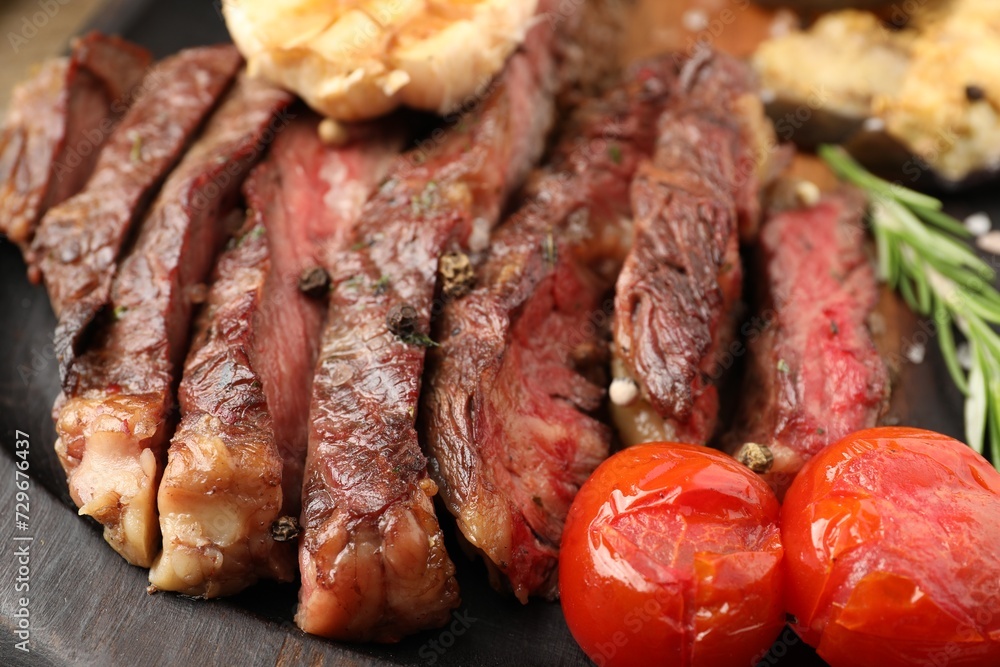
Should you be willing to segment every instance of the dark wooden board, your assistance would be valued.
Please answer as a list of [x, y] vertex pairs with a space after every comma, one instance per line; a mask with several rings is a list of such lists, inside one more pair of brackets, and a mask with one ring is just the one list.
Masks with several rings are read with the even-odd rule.
[[[146, 571], [127, 565], [105, 544], [95, 523], [76, 516], [51, 446], [55, 437], [49, 410], [59, 389], [51, 339], [55, 321], [43, 289], [28, 284], [17, 249], [0, 241], [0, 505], [0, 661], [2, 665], [312, 665], [435, 665], [462, 666], [589, 665], [567, 630], [558, 604], [535, 602], [524, 606], [489, 589], [482, 566], [462, 556], [454, 543], [450, 550], [458, 563], [463, 602], [450, 629], [427, 632], [393, 646], [336, 644], [302, 634], [291, 621], [296, 592], [293, 586], [262, 585], [233, 599], [207, 602], [166, 594], [146, 595]], [[217, 4], [204, 0], [114, 0], [113, 11], [98, 17], [97, 28], [121, 32], [162, 56], [187, 46], [224, 40], [226, 35]], [[961, 399], [949, 380], [931, 337], [908, 324], [903, 338], [927, 344], [927, 360], [918, 365], [904, 364], [903, 380], [897, 384], [893, 410], [894, 418], [961, 437]], [[23, 531], [15, 527], [14, 447], [16, 429], [30, 435], [30, 527]], [[763, 664], [806, 667], [823, 664], [787, 630]], [[20, 597], [28, 597], [31, 654], [15, 649], [17, 618], [12, 617]], [[996, 220], [1000, 214], [997, 198], [983, 191], [950, 205], [956, 214], [988, 209]], [[16, 591], [18, 568], [14, 549], [30, 543], [29, 591]], [[15, 542], [14, 536], [34, 536], [31, 542]]]

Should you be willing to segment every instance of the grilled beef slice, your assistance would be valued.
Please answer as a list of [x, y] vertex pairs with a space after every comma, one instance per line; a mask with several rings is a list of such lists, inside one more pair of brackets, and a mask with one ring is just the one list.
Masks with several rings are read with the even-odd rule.
[[630, 227], [629, 186], [638, 164], [652, 154], [656, 124], [677, 71], [670, 58], [642, 64], [628, 74], [625, 83], [579, 109], [556, 149], [553, 166], [537, 174], [528, 200], [499, 230], [472, 292], [445, 305], [436, 330], [440, 346], [431, 349], [422, 409], [431, 474], [466, 540], [484, 555], [496, 584], [508, 585], [523, 603], [530, 595], [555, 596], [558, 547], [566, 514], [579, 487], [609, 452], [611, 432], [590, 415], [603, 403], [611, 308], [610, 293]]
[[102, 146], [127, 108], [150, 61], [149, 52], [118, 38], [92, 33], [73, 42], [70, 56], [45, 62], [34, 77], [16, 88], [0, 134], [0, 231], [27, 252], [39, 221], [46, 211], [78, 192], [90, 176]]
[[243, 60], [232, 46], [188, 49], [153, 66], [141, 84], [143, 91], [102, 150], [92, 177], [80, 193], [50, 210], [44, 217], [32, 246], [33, 257], [42, 272], [54, 311], [59, 318], [54, 343], [64, 377], [84, 331], [109, 300], [112, 279], [132, 227], [141, 220], [152, 197], [231, 82]]
[[185, 353], [195, 293], [210, 271], [217, 250], [226, 235], [222, 222], [231, 210], [245, 174], [259, 158], [277, 114], [291, 102], [291, 96], [266, 84], [243, 78], [228, 95], [202, 135], [168, 179], [140, 229], [134, 248], [122, 263], [112, 285], [110, 318], [98, 326], [92, 340], [67, 375], [57, 421], [57, 452], [68, 477], [70, 495], [84, 513], [104, 524], [106, 540], [132, 564], [149, 566], [160, 549], [156, 508], [156, 494], [172, 424], [173, 394]]
[[326, 147], [319, 139], [316, 118], [309, 116], [280, 131], [266, 162], [256, 168], [243, 188], [251, 215], [230, 248], [219, 259], [205, 309], [198, 320], [179, 391], [182, 420], [172, 440], [157, 499], [164, 546], [150, 573], [150, 581], [157, 588], [208, 597], [233, 594], [262, 578], [292, 581], [297, 570], [294, 530], [300, 510], [300, 496], [307, 441], [310, 392], [326, 301], [300, 291], [300, 276], [321, 264], [324, 251], [343, 247], [361, 208], [402, 146], [401, 134], [379, 124], [355, 131], [354, 142], [340, 148]]
[[875, 272], [864, 250], [863, 203], [858, 196], [839, 194], [827, 196], [814, 208], [791, 210], [774, 215], [764, 224], [757, 252], [761, 282], [756, 318], [743, 326], [748, 341], [749, 361], [736, 424], [726, 439], [728, 451], [737, 454], [746, 442], [766, 447], [774, 459], [764, 477], [782, 496], [804, 463], [826, 446], [855, 431], [875, 425], [887, 406], [889, 383], [887, 369], [879, 355], [867, 323], [879, 300]]
[[672, 100], [659, 123], [660, 136], [653, 160], [640, 168], [632, 187], [632, 204], [635, 221], [633, 246], [617, 282], [614, 321], [615, 358], [612, 370], [618, 382], [636, 382], [637, 396], [615, 401], [614, 418], [627, 445], [652, 439], [704, 443], [714, 434], [718, 409], [719, 354], [734, 334], [742, 277], [739, 249], [739, 226], [753, 227], [758, 214], [758, 173], [762, 165], [743, 116], [760, 113], [760, 107], [747, 102], [753, 95], [749, 71], [738, 59], [702, 51], [683, 65]]
[[[438, 260], [448, 250], [473, 244], [497, 222], [508, 196], [520, 184], [541, 152], [552, 118], [555, 82], [550, 21], [539, 21], [502, 73], [473, 105], [401, 159], [361, 214], [352, 249], [335, 257], [329, 265], [333, 287], [328, 325], [324, 333], [313, 388], [309, 445], [303, 494], [300, 603], [295, 621], [307, 632], [339, 639], [393, 641], [418, 630], [444, 624], [459, 601], [454, 572], [431, 501], [436, 492], [417, 438], [415, 420], [434, 297]], [[549, 1], [539, 11], [551, 9]]]

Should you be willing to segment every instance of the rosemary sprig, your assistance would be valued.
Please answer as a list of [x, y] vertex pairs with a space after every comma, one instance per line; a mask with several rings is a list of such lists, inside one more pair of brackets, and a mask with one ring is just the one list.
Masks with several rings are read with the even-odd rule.
[[[939, 344], [947, 367], [956, 385], [965, 395], [965, 420], [966, 438], [972, 448], [981, 453], [988, 438], [993, 465], [1000, 470], [1000, 337], [991, 325], [1000, 323], [1000, 294], [993, 285], [997, 273], [960, 239], [971, 235], [960, 222], [943, 212], [940, 200], [876, 177], [867, 171], [840, 147], [822, 145], [817, 152], [840, 178], [863, 189], [870, 199], [869, 218], [876, 243], [880, 277], [899, 292], [917, 314], [934, 317], [937, 327]], [[971, 368], [967, 373], [959, 362], [952, 326], [957, 327], [967, 340], [970, 348]]]

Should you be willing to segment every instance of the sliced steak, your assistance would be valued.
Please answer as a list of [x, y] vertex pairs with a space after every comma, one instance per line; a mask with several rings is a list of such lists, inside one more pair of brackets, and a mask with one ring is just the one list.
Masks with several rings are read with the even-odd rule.
[[108, 141], [84, 190], [46, 213], [33, 244], [33, 255], [44, 277], [50, 299], [59, 321], [54, 342], [64, 377], [82, 334], [99, 310], [107, 304], [116, 267], [133, 225], [141, 219], [152, 197], [231, 82], [243, 60], [232, 46], [190, 49], [154, 65], [141, 85], [144, 90]]
[[749, 70], [739, 60], [704, 51], [683, 65], [673, 100], [659, 122], [660, 134], [654, 159], [641, 167], [632, 187], [632, 204], [635, 221], [633, 246], [617, 282], [614, 319], [615, 359], [613, 370], [617, 383], [636, 382], [638, 392], [624, 392], [624, 399], [615, 398], [615, 419], [626, 444], [660, 439], [704, 444], [714, 433], [718, 410], [719, 351], [732, 339], [741, 289], [742, 272], [739, 251], [739, 221], [751, 227], [758, 215], [758, 162], [740, 113], [752, 91]]
[[826, 446], [858, 430], [875, 426], [887, 406], [889, 383], [887, 368], [880, 357], [867, 324], [879, 301], [875, 272], [864, 250], [863, 201], [855, 195], [829, 195], [813, 208], [792, 210], [777, 214], [764, 224], [757, 253], [762, 284], [757, 301], [757, 317], [742, 327], [748, 341], [749, 361], [737, 421], [727, 440], [728, 449], [749, 464], [755, 455], [764, 455], [757, 468], [781, 496], [805, 462]]
[[16, 88], [0, 134], [0, 231], [27, 252], [39, 221], [46, 211], [78, 192], [91, 174], [102, 146], [127, 109], [151, 59], [146, 50], [117, 38], [92, 33], [74, 41], [69, 57], [47, 61], [33, 78]]
[[209, 272], [218, 247], [227, 235], [223, 221], [231, 210], [245, 174], [260, 156], [277, 114], [291, 102], [290, 95], [262, 83], [243, 78], [225, 100], [203, 134], [168, 179], [142, 226], [134, 248], [124, 261], [112, 285], [110, 318], [99, 324], [87, 349], [74, 363], [64, 385], [64, 398], [57, 418], [57, 452], [68, 476], [70, 495], [84, 513], [104, 524], [106, 540], [132, 564], [149, 566], [160, 547], [155, 495], [164, 461], [165, 446], [172, 429], [173, 393], [187, 346], [193, 298]]
[[[422, 412], [431, 473], [466, 540], [484, 555], [497, 584], [508, 585], [523, 603], [530, 595], [555, 596], [559, 541], [568, 508], [580, 486], [608, 453], [612, 433], [590, 415], [603, 403], [612, 299], [610, 293], [630, 230], [629, 186], [638, 165], [652, 154], [657, 122], [677, 72], [670, 58], [639, 65], [626, 77], [626, 83], [579, 109], [557, 148], [553, 167], [540, 172], [532, 184], [530, 199], [499, 229], [472, 293], [446, 304], [436, 330], [440, 346], [431, 349]], [[446, 294], [456, 286], [445, 282]]]
[[308, 296], [300, 290], [300, 276], [319, 265], [326, 249], [343, 249], [363, 205], [402, 146], [402, 135], [380, 124], [356, 130], [353, 142], [337, 149], [322, 145], [317, 132], [318, 119], [310, 116], [282, 129], [265, 163], [256, 168], [244, 188], [251, 218], [218, 262], [206, 308], [200, 316], [178, 393], [183, 418], [171, 442], [157, 498], [164, 547], [149, 575], [155, 587], [205, 597], [234, 594], [262, 577], [291, 582], [297, 573], [295, 529], [300, 510], [300, 496], [307, 441], [310, 391], [325, 309], [325, 295]]
[[302, 585], [296, 621], [307, 632], [340, 639], [394, 641], [417, 630], [443, 625], [460, 599], [452, 565], [431, 503], [437, 487], [429, 477], [414, 425], [433, 304], [439, 257], [450, 249], [484, 243], [512, 191], [519, 185], [542, 150], [552, 117], [555, 84], [551, 23], [540, 21], [480, 102], [456, 119], [447, 131], [437, 132], [399, 161], [361, 215], [352, 250], [333, 257], [329, 265], [333, 284], [329, 322], [324, 333], [314, 385], [302, 518], [304, 537], [300, 554]]

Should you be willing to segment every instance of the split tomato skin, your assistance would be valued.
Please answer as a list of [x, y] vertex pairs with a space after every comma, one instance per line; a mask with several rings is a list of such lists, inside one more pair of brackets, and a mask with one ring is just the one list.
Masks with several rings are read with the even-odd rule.
[[705, 447], [657, 442], [625, 449], [604, 462], [582, 487], [570, 509], [560, 549], [559, 586], [564, 615], [575, 640], [599, 667], [666, 665], [673, 667], [752, 667], [767, 650], [784, 625], [779, 504], [766, 483], [727, 455]]
[[803, 468], [787, 493], [782, 512], [782, 535], [785, 548], [786, 599], [796, 632], [833, 667], [901, 667], [910, 665], [984, 667], [1000, 666], [1000, 476], [985, 459], [963, 444], [944, 435], [912, 428], [878, 428], [859, 432], [823, 450]]

